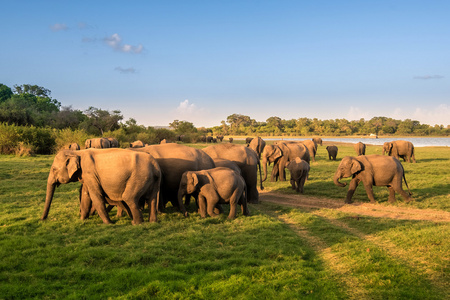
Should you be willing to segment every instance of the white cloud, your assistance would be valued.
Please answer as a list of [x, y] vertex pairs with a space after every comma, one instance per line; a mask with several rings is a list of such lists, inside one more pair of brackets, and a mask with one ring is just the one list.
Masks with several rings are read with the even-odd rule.
[[347, 115], [347, 118], [350, 120], [359, 120], [362, 118], [366, 119], [370, 119], [370, 113], [361, 109], [360, 108], [351, 106], [349, 111]]
[[50, 29], [55, 32], [68, 30], [68, 26], [65, 24], [61, 23], [57, 23], [55, 24], [50, 26]]
[[431, 125], [436, 125], [436, 124], [445, 126], [450, 125], [450, 106], [445, 104], [440, 104], [439, 106], [433, 109], [416, 108], [416, 110], [414, 111], [412, 119], [419, 120], [421, 123]]
[[424, 76], [415, 76], [414, 79], [428, 80], [433, 79], [442, 79], [445, 77], [441, 75], [426, 75]]
[[187, 99], [180, 103], [176, 110], [178, 112], [176, 113], [185, 114], [191, 114], [195, 112], [196, 108], [195, 104], [190, 104], [188, 99]]
[[136, 73], [136, 69], [132, 68], [134, 67], [124, 68], [120, 67], [116, 67], [115, 70], [116, 71], [117, 71], [123, 74], [131, 74], [129, 73], [133, 74]]
[[[196, 126], [204, 126], [208, 123], [212, 123], [211, 122], [210, 118], [212, 118], [211, 114], [204, 108], [199, 107], [193, 103], [192, 103], [187, 99], [181, 102], [180, 102], [176, 109], [172, 113], [174, 119], [182, 120], [192, 122]], [[215, 118], [215, 124], [217, 121]]]
[[124, 44], [122, 43], [122, 39], [119, 34], [116, 33], [112, 35], [103, 39], [106, 45], [107, 45], [115, 50], [126, 53], [132, 53], [137, 54], [141, 53], [144, 49], [142, 45], [134, 46], [128, 44]]

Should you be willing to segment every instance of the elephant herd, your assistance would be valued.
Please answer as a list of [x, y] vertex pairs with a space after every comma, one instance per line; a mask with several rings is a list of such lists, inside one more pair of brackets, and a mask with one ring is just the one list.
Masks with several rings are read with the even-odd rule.
[[[320, 138], [298, 142], [290, 141], [278, 141], [268, 145], [262, 138], [258, 137], [248, 141], [247, 146], [229, 143], [221, 143], [199, 149], [176, 143], [169, 143], [156, 145], [132, 144], [126, 149], [119, 149], [117, 140], [102, 138], [87, 140], [85, 144], [86, 149], [82, 150], [74, 145], [58, 152], [55, 157], [48, 176], [46, 196], [42, 220], [47, 218], [56, 187], [71, 182], [81, 182], [80, 195], [80, 205], [81, 219], [87, 219], [95, 210], [104, 223], [111, 223], [108, 213], [113, 206], [117, 206], [119, 215], [123, 210], [131, 217], [133, 225], [144, 222], [141, 210], [147, 203], [149, 210], [149, 222], [157, 222], [157, 211], [163, 211], [168, 201], [187, 217], [185, 205], [189, 205], [192, 196], [195, 200], [201, 216], [216, 216], [222, 209], [220, 204], [230, 204], [229, 219], [235, 218], [237, 205], [241, 205], [242, 215], [249, 215], [247, 203], [259, 203], [258, 180], [258, 170], [260, 179], [259, 188], [263, 190], [262, 182], [267, 179], [267, 166], [273, 162], [271, 180], [286, 180], [285, 167], [290, 171], [292, 188], [301, 193], [310, 171], [310, 162], [315, 160], [318, 145], [323, 145]], [[358, 156], [343, 158], [334, 176], [334, 183], [339, 186], [346, 186], [338, 180], [352, 176], [346, 200], [350, 204], [352, 196], [359, 182], [363, 182], [370, 201], [374, 202], [372, 186], [387, 186], [390, 192], [389, 201], [395, 201], [394, 192], [400, 193], [407, 201], [411, 200], [411, 193], [407, 194], [402, 190], [402, 179], [406, 181], [403, 168], [398, 158], [415, 161], [414, 148], [410, 142], [397, 141], [384, 145], [383, 150], [390, 156], [374, 155], [365, 155], [365, 144], [359, 143], [354, 145]], [[262, 177], [261, 165], [264, 172]]]

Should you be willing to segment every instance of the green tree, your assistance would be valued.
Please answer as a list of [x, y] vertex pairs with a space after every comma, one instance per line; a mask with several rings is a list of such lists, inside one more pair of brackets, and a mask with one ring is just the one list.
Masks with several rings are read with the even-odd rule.
[[174, 131], [178, 134], [196, 133], [197, 131], [193, 123], [187, 121], [183, 121], [175, 120], [171, 123], [169, 123], [169, 126], [174, 129]]
[[93, 134], [103, 136], [104, 132], [108, 131], [112, 131], [120, 128], [119, 122], [124, 118], [119, 110], [115, 110], [111, 112], [106, 110], [99, 109], [94, 107], [88, 107], [90, 108], [84, 112], [87, 118], [80, 126], [84, 129]]
[[13, 93], [11, 89], [7, 86], [2, 84], [0, 84], [0, 103], [4, 102], [12, 97]]

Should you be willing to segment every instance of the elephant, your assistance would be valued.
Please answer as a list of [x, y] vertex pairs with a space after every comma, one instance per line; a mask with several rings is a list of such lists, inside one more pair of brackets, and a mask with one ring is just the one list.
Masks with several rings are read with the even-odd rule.
[[359, 142], [355, 144], [354, 143], [354, 148], [358, 157], [360, 155], [365, 155], [366, 145], [364, 143], [360, 142]]
[[254, 139], [251, 137], [247, 137], [245, 141], [246, 144], [250, 144], [250, 142]]
[[[281, 141], [287, 144], [290, 143], [294, 143], [301, 144], [305, 145], [308, 149], [309, 150], [310, 158], [314, 163], [317, 150], [317, 144], [314, 142], [310, 140], [304, 140], [302, 141]], [[275, 142], [275, 144], [277, 143], [279, 142]], [[308, 162], [309, 164], [309, 161]]]
[[108, 139], [104, 138], [96, 138], [92, 139], [87, 139], [85, 142], [85, 147], [86, 149], [93, 148], [101, 149], [104, 148], [110, 148], [110, 142]]
[[[89, 200], [83, 199], [83, 192], [81, 202], [85, 204], [91, 202], [104, 223], [108, 224], [112, 223], [106, 211], [105, 201], [111, 204], [126, 208], [132, 218], [132, 224], [139, 224], [143, 222], [143, 217], [139, 207], [140, 201], [147, 201], [149, 208], [149, 222], [157, 222], [156, 206], [158, 201], [161, 179], [161, 171], [156, 161], [150, 154], [114, 148], [104, 150], [96, 149], [78, 150], [80, 151], [64, 150], [60, 151], [55, 157], [48, 176], [46, 197], [44, 211], [41, 219], [45, 220], [48, 216], [54, 193], [57, 186], [71, 182], [81, 181], [86, 192], [84, 196], [89, 195]], [[90, 208], [82, 207], [82, 218], [89, 214]]]
[[216, 167], [225, 167], [233, 170], [237, 172], [237, 173], [241, 175], [242, 174], [241, 170], [238, 165], [234, 162], [226, 159], [218, 158], [214, 158], [213, 160]]
[[[174, 207], [178, 207], [178, 203], [177, 199], [178, 189], [182, 174], [186, 171], [197, 171], [215, 168], [214, 160], [202, 150], [176, 143], [168, 143], [166, 144], [151, 145], [141, 148], [131, 148], [135, 151], [142, 151], [151, 155], [155, 158], [161, 169], [162, 174], [161, 193], [159, 205], [159, 210], [164, 210], [166, 203], [170, 201]], [[189, 203], [190, 197], [186, 197], [187, 206]]]
[[213, 141], [213, 137], [211, 136], [207, 136], [206, 139], [207, 144], [208, 143], [212, 143]]
[[252, 149], [258, 154], [258, 158], [260, 159], [261, 158], [261, 154], [266, 144], [266, 142], [260, 137], [256, 137], [258, 138], [253, 138], [248, 145], [248, 147]]
[[229, 139], [229, 143], [233, 143], [233, 138], [231, 136]]
[[[235, 162], [240, 168], [247, 187], [248, 197], [247, 199], [249, 203], [259, 203], [259, 194], [257, 188], [257, 171], [259, 166], [260, 179], [261, 177], [261, 170], [260, 161], [256, 153], [251, 149], [245, 146], [227, 143], [209, 146], [202, 150], [213, 159], [220, 158], [226, 159]], [[260, 182], [260, 189], [263, 190], [262, 179]]]
[[223, 141], [224, 137], [223, 135], [218, 135], [216, 136], [217, 140], [219, 140], [221, 143]]
[[117, 139], [110, 137], [106, 139], [108, 139], [109, 140], [110, 144], [110, 148], [118, 148], [119, 146], [119, 141]]
[[321, 138], [317, 137], [313, 137], [315, 138], [312, 138], [312, 141], [317, 145], [321, 145], [322, 147], [323, 142]]
[[326, 149], [328, 152], [329, 160], [336, 160], [337, 155], [338, 151], [338, 147], [334, 145], [329, 145], [331, 146], [327, 146]]
[[400, 140], [396, 140], [396, 141], [389, 142], [385, 142], [383, 146], [383, 156], [386, 152], [390, 156], [392, 156], [398, 159], [403, 158], [403, 160], [407, 162], [411, 162], [411, 158], [413, 163], [416, 163], [414, 152], [414, 146], [411, 142], [407, 141]]
[[64, 148], [66, 149], [71, 150], [80, 150], [80, 147], [78, 143], [72, 143], [68, 145]]
[[303, 194], [304, 190], [304, 186], [305, 182], [308, 177], [310, 169], [310, 165], [305, 161], [298, 157], [294, 158], [296, 159], [286, 162], [286, 163], [285, 167], [290, 171], [291, 177], [290, 183], [291, 183], [293, 189]]
[[285, 181], [285, 173], [284, 169], [287, 161], [294, 160], [297, 156], [304, 160], [309, 164], [310, 162], [310, 156], [308, 148], [304, 144], [298, 143], [286, 143], [283, 141], [279, 141], [272, 145], [266, 145], [261, 156], [262, 156], [262, 161], [264, 173], [263, 182], [267, 179], [267, 165], [273, 162], [274, 164], [273, 170], [271, 176], [271, 181], [275, 181], [279, 175], [280, 181]]
[[243, 177], [236, 172], [228, 168], [222, 167], [217, 167], [212, 169], [199, 171], [186, 171], [182, 176], [178, 191], [178, 200], [180, 208], [183, 214], [187, 217], [187, 213], [182, 202], [183, 197], [189, 194], [198, 193], [198, 201], [200, 214], [202, 218], [206, 217], [206, 212], [212, 217], [218, 216], [214, 211], [217, 204], [229, 203], [231, 208], [227, 219], [234, 219], [236, 216], [236, 208], [237, 204], [241, 205], [243, 215], [249, 215], [247, 204], [246, 194], [246, 184]]
[[131, 143], [130, 142], [130, 147], [133, 148], [141, 148], [145, 146], [145, 144], [140, 140], [136, 140], [138, 141], [135, 141]]
[[[342, 178], [352, 177], [346, 198], [345, 203], [352, 203], [352, 197], [360, 181], [362, 181], [369, 199], [371, 203], [376, 203], [375, 200], [372, 186], [387, 186], [389, 190], [389, 202], [395, 202], [395, 192], [400, 193], [407, 203], [412, 200], [411, 195], [412, 195], [407, 184], [403, 167], [398, 159], [392, 157], [380, 155], [364, 155], [355, 157], [349, 156], [344, 157], [340, 163], [334, 175], [334, 184], [340, 187], [345, 187], [347, 183], [342, 183], [338, 180]], [[406, 187], [408, 188], [409, 194], [406, 193], [402, 188], [402, 177], [405, 182]]]
[[206, 136], [201, 136], [199, 140], [201, 141], [199, 142], [204, 142], [202, 143], [206, 142]]

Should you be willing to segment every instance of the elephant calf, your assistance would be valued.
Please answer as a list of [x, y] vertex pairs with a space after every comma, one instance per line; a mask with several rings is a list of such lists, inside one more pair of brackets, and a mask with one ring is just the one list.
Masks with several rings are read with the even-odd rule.
[[332, 146], [327, 146], [326, 149], [328, 152], [329, 160], [336, 160], [337, 155], [338, 151], [338, 147], [334, 145], [330, 145]]
[[244, 179], [236, 172], [228, 168], [222, 167], [212, 169], [199, 171], [188, 171], [183, 174], [179, 185], [178, 200], [180, 208], [183, 214], [187, 216], [186, 210], [182, 201], [183, 197], [188, 194], [198, 193], [198, 204], [201, 217], [206, 217], [206, 211], [212, 218], [218, 215], [213, 211], [217, 204], [224, 203], [230, 203], [229, 219], [234, 219], [236, 215], [236, 208], [237, 204], [241, 205], [242, 212], [245, 216], [249, 214], [247, 206], [246, 191], [246, 185]]
[[310, 168], [309, 164], [305, 161], [298, 157], [294, 160], [290, 161], [286, 163], [286, 168], [288, 168], [290, 172], [291, 176], [291, 178], [290, 182], [292, 186], [292, 188], [299, 192], [303, 194], [304, 190], [304, 185], [309, 173]]
[[[395, 202], [395, 192], [400, 193], [407, 202], [411, 201], [411, 193], [407, 184], [403, 167], [397, 158], [379, 155], [367, 155], [355, 157], [349, 156], [344, 157], [340, 163], [334, 175], [334, 182], [337, 186], [344, 187], [347, 185], [338, 181], [342, 178], [352, 177], [346, 199], [345, 203], [352, 203], [351, 199], [359, 182], [363, 182], [366, 191], [371, 203], [375, 203], [375, 200], [372, 186], [387, 186], [389, 190], [389, 202]], [[402, 177], [405, 182], [405, 184], [409, 192], [409, 196], [402, 188]]]

